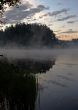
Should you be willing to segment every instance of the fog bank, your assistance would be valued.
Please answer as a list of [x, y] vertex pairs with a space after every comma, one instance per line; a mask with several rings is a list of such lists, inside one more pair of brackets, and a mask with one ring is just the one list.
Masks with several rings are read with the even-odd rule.
[[[78, 56], [78, 50], [76, 49], [19, 49], [15, 48], [17, 49], [0, 49], [0, 55], [3, 55], [3, 57], [6, 57], [9, 59], [11, 58], [12, 59], [21, 59], [19, 58], [26, 59], [31, 59], [29, 58], [34, 59], [46, 59], [46, 60], [54, 58], [52, 57], [57, 57], [58, 55], [62, 55], [60, 56], [65, 55], [70, 55], [75, 57]], [[1, 57], [2, 59], [2, 56], [0, 56]]]

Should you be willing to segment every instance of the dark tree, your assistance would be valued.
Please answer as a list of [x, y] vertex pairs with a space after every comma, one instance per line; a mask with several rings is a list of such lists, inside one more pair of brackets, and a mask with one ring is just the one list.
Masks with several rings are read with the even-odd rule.
[[11, 46], [15, 45], [19, 46], [32, 47], [34, 48], [35, 46], [35, 48], [46, 47], [55, 47], [53, 46], [58, 45], [58, 40], [55, 36], [55, 35], [52, 30], [49, 29], [46, 25], [32, 24], [26, 24], [22, 23], [24, 24], [17, 24], [14, 26], [9, 27], [4, 30], [6, 31], [0, 31], [0, 45], [4, 46], [8, 46], [6, 45]]
[[13, 6], [14, 5], [18, 2], [20, 1], [18, 0], [0, 0], [0, 9], [1, 11], [4, 7], [4, 4], [8, 4], [9, 6]]

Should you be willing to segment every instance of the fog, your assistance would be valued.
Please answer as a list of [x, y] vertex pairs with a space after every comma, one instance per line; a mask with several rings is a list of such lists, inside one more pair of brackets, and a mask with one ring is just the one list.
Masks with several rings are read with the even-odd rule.
[[0, 56], [1, 58], [4, 57], [8, 58], [9, 59], [36, 59], [43, 60], [41, 59], [48, 60], [49, 60], [55, 57], [60, 56], [72, 56], [77, 57], [78, 55], [78, 50], [76, 49], [46, 49], [48, 48], [42, 49], [24, 49], [26, 48], [22, 49], [17, 48], [13, 49], [8, 48], [10, 49], [6, 49], [0, 48], [0, 55], [4, 55], [2, 56]]

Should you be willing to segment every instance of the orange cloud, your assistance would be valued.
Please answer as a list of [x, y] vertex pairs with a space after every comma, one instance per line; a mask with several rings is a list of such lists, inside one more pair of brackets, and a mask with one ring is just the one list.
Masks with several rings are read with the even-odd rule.
[[64, 35], [57, 35], [57, 38], [61, 40], [70, 40], [78, 38], [78, 34], [74, 33], [76, 34]]

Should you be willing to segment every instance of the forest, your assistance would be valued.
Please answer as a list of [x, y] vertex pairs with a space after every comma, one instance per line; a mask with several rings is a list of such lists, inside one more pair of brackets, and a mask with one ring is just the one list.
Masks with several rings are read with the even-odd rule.
[[22, 47], [20, 46], [27, 47], [31, 47], [35, 48], [46, 47], [52, 48], [56, 46], [57, 45], [59, 45], [59, 41], [56, 37], [56, 36], [52, 30], [45, 25], [37, 24], [26, 24], [22, 23], [20, 24], [16, 24], [14, 27], [13, 25], [9, 27], [8, 27], [3, 31], [2, 29], [0, 32], [0, 46], [2, 47], [7, 46], [5, 47], [9, 46], [10, 47], [17, 46]]

